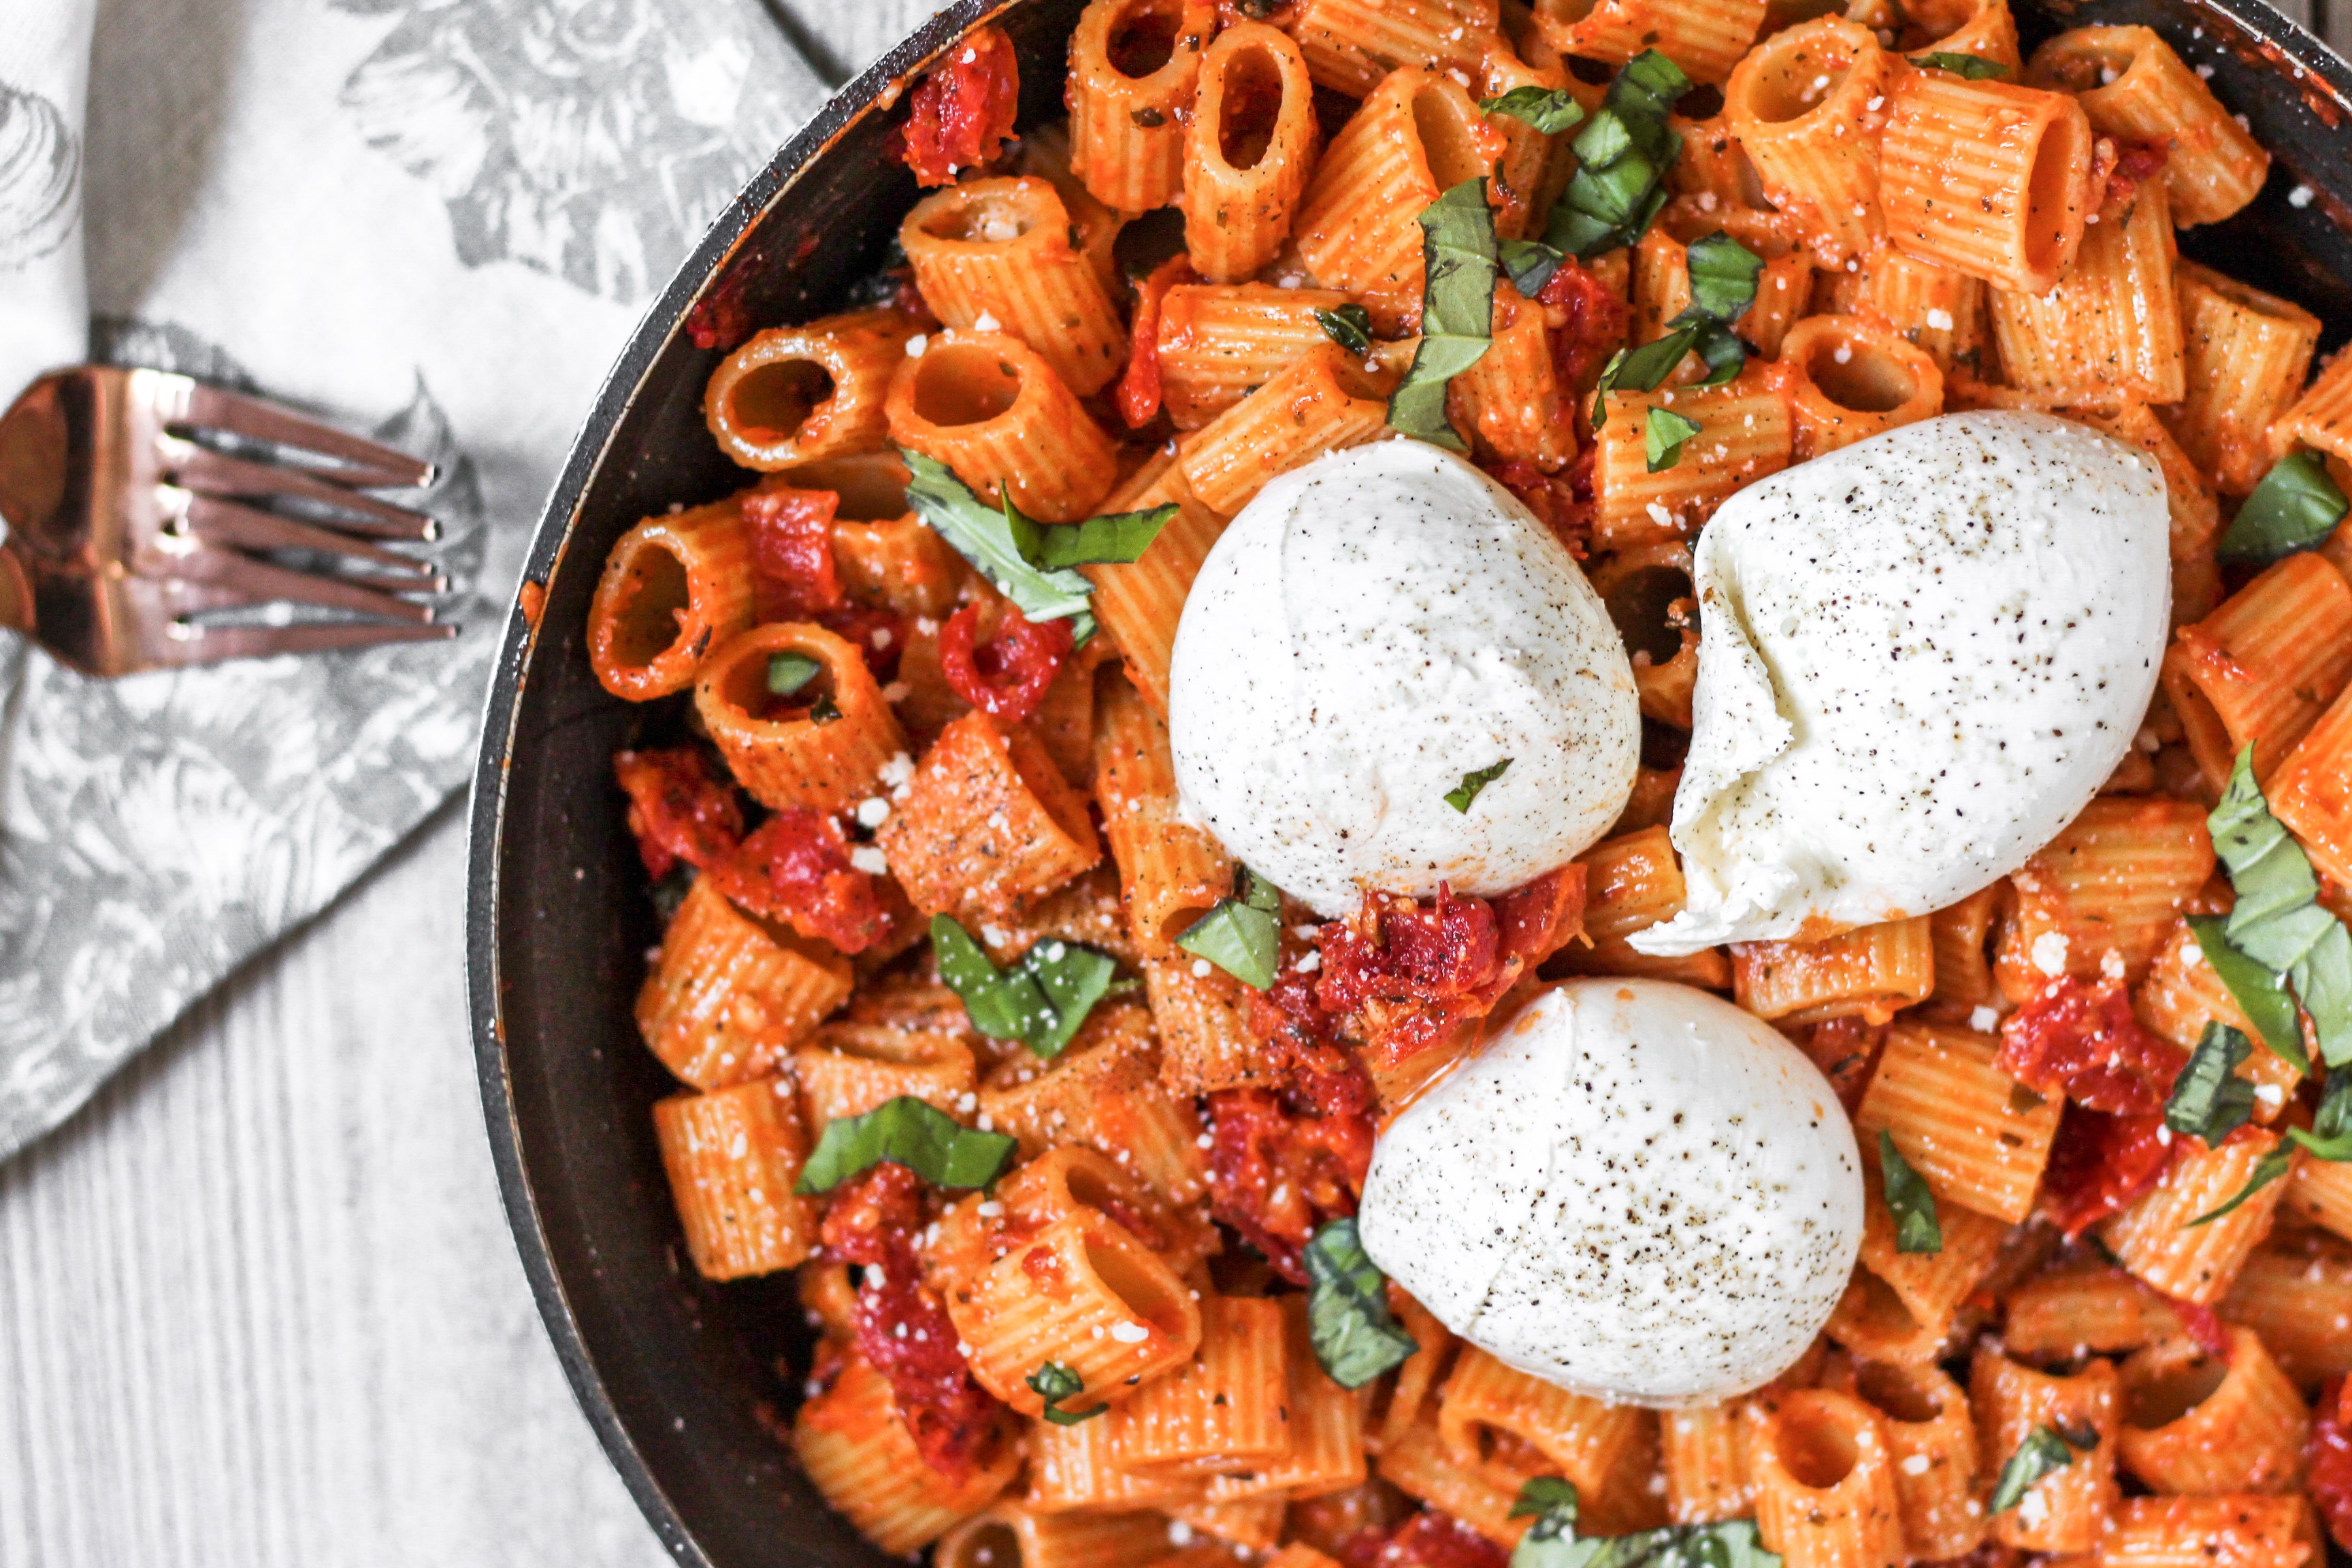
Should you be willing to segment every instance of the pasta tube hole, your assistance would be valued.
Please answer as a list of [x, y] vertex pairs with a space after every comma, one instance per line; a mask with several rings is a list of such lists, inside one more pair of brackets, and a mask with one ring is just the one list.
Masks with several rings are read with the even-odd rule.
[[688, 568], [676, 553], [659, 542], [645, 541], [635, 549], [608, 655], [613, 661], [623, 668], [642, 668], [670, 650], [681, 637], [685, 613], [691, 600]]
[[1683, 650], [1685, 628], [1690, 623], [1688, 607], [1694, 591], [1687, 573], [1668, 565], [1642, 566], [1611, 581], [1602, 591], [1604, 605], [1631, 654], [1646, 655], [1654, 665], [1666, 664]]
[[1285, 89], [1280, 65], [1266, 49], [1253, 47], [1236, 51], [1224, 60], [1219, 93], [1219, 155], [1234, 170], [1250, 169], [1261, 162], [1270, 147], [1283, 106]]
[[1150, 77], [1165, 67], [1172, 58], [1181, 17], [1179, 0], [1145, 0], [1123, 8], [1110, 30], [1104, 53], [1113, 69], [1131, 80]]
[[946, 343], [934, 345], [918, 364], [914, 390], [914, 406], [917, 416], [936, 426], [951, 427], [982, 424], [1004, 415], [1018, 400], [1023, 387], [1020, 373], [994, 351], [982, 345]]
[[1181, 1286], [1165, 1268], [1150, 1269], [1129, 1249], [1140, 1244], [1124, 1244], [1089, 1235], [1086, 1244], [1087, 1263], [1106, 1289], [1122, 1302], [1133, 1318], [1171, 1339], [1184, 1338], [1189, 1321], [1174, 1291]]
[[1775, 124], [1800, 120], [1834, 96], [1852, 68], [1852, 59], [1824, 48], [1822, 38], [1792, 42], [1769, 41], [1759, 48], [1760, 68], [1748, 81], [1746, 108], [1759, 121]]
[[2028, 261], [2036, 271], [2055, 274], [2070, 257], [2073, 242], [2080, 237], [2084, 194], [2084, 174], [2091, 159], [2089, 120], [2078, 110], [2055, 116], [2046, 123], [2027, 184], [2028, 210], [2023, 239]]
[[835, 380], [823, 364], [809, 359], [786, 359], [755, 366], [738, 378], [729, 396], [730, 421], [746, 438], [764, 445], [792, 440], [814, 413], [835, 395]]
[[1855, 1434], [1834, 1410], [1792, 1402], [1780, 1415], [1778, 1456], [1782, 1466], [1800, 1484], [1815, 1490], [1835, 1488], [1853, 1472], [1860, 1458]]
[[941, 1542], [936, 1553], [937, 1568], [1024, 1568], [1024, 1557], [1017, 1531], [1003, 1521], [990, 1520], [977, 1521]]
[[1825, 333], [1810, 343], [1803, 368], [1815, 385], [1833, 405], [1858, 413], [1886, 413], [1900, 409], [1920, 395], [1922, 389], [1912, 368], [1893, 354], [1865, 341]]
[[1943, 1404], [1931, 1384], [1915, 1370], [1889, 1363], [1864, 1363], [1856, 1368], [1855, 1389], [1863, 1399], [1895, 1421], [1908, 1425], [1922, 1425], [1937, 1419], [1943, 1412]]
[[1440, 190], [1447, 190], [1465, 180], [1488, 175], [1503, 150], [1465, 93], [1449, 79], [1434, 79], [1415, 92], [1412, 100], [1415, 129], [1432, 174]]
[[[761, 647], [730, 661], [718, 680], [718, 697], [730, 707], [758, 721], [774, 723], [796, 721], [807, 717], [808, 711], [821, 698], [830, 700], [836, 699], [832, 673], [821, 651], [782, 646]], [[815, 659], [819, 668], [806, 682], [788, 695], [770, 690], [769, 671], [772, 656], [797, 652]]]
[[2221, 1386], [2229, 1373], [2228, 1362], [2199, 1352], [2162, 1359], [2126, 1378], [2124, 1390], [2124, 1419], [2132, 1426], [2148, 1431], [2169, 1425], [2206, 1401]]

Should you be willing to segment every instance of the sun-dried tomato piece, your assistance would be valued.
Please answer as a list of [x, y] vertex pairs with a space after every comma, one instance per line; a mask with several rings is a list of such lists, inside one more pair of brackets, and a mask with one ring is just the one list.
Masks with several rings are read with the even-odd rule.
[[845, 954], [857, 953], [885, 938], [891, 929], [891, 906], [877, 877], [852, 867], [845, 834], [835, 819], [806, 807], [781, 809], [744, 839], [734, 854], [706, 868], [718, 889], [748, 911], [789, 923], [803, 936], [829, 942]]
[[1232, 1227], [1293, 1284], [1307, 1283], [1299, 1251], [1322, 1222], [1354, 1215], [1371, 1152], [1374, 1130], [1368, 1115], [1312, 1116], [1288, 1109], [1276, 1093], [1261, 1088], [1215, 1091], [1208, 1097], [1212, 1133], [1209, 1182], [1215, 1217]]
[[1800, 1047], [1829, 1080], [1850, 1115], [1858, 1107], [1883, 1048], [1886, 1026], [1872, 1025], [1861, 1017], [1849, 1016], [1814, 1026], [1799, 1040]]
[[1570, 465], [1551, 475], [1521, 459], [1490, 461], [1482, 465], [1489, 475], [1519, 499], [1578, 561], [1587, 558], [1598, 500], [1593, 478], [1596, 447], [1587, 443]]
[[1285, 1099], [1295, 1108], [1323, 1116], [1369, 1116], [1376, 1100], [1373, 1087], [1359, 1058], [1339, 1040], [1339, 1021], [1320, 1005], [1314, 974], [1297, 969], [1286, 952], [1275, 984], [1265, 991], [1247, 992], [1247, 1025], [1264, 1047], [1262, 1060], [1278, 1076]]
[[2088, 982], [2072, 976], [2056, 979], [2004, 1021], [1997, 1068], [2048, 1098], [2061, 1095], [2090, 1110], [2127, 1116], [2145, 1116], [2160, 1110], [2187, 1056], [2137, 1022], [2120, 978]]
[[1318, 999], [1324, 1011], [1351, 1017], [1353, 1031], [1382, 1062], [1396, 1063], [1442, 1041], [1456, 1026], [1487, 1015], [1523, 973], [1579, 928], [1583, 899], [1583, 869], [1571, 866], [1540, 879], [1495, 902], [1454, 895], [1446, 884], [1426, 906], [1398, 895], [1369, 893], [1357, 917], [1324, 927]]
[[1519, 964], [1511, 977], [1541, 963], [1582, 931], [1581, 918], [1585, 903], [1587, 867], [1572, 864], [1544, 874], [1493, 900], [1497, 933], [1497, 955], [1503, 965]]
[[1610, 356], [1625, 343], [1628, 326], [1628, 308], [1598, 276], [1572, 258], [1564, 260], [1538, 293], [1538, 301], [1560, 314], [1561, 320], [1552, 331], [1551, 345], [1556, 382], [1563, 395], [1586, 392], [1597, 384], [1599, 375]]
[[955, 1330], [939, 1300], [923, 1283], [917, 1240], [926, 1222], [921, 1181], [905, 1166], [885, 1162], [842, 1188], [828, 1211], [820, 1234], [825, 1255], [863, 1268], [853, 1320], [858, 1349], [890, 1384], [898, 1414], [928, 1465], [951, 1482], [968, 1478], [1007, 1436], [1004, 1407], [972, 1380]]
[[943, 672], [951, 689], [965, 701], [1000, 720], [1017, 723], [1034, 714], [1074, 647], [1072, 630], [1065, 618], [1033, 623], [1009, 604], [989, 644], [975, 647], [979, 609], [970, 605], [949, 618], [940, 630], [939, 647]]
[[810, 617], [858, 648], [868, 668], [877, 681], [887, 683], [895, 679], [906, 641], [905, 619], [888, 609], [852, 603], [822, 612]]
[[1010, 38], [993, 26], [975, 30], [918, 85], [911, 95], [910, 120], [897, 132], [898, 153], [923, 187], [952, 184], [959, 171], [987, 163], [996, 156], [1003, 142], [1013, 135], [1020, 98], [1019, 59]]
[[1161, 304], [1170, 288], [1199, 280], [1187, 254], [1180, 254], [1160, 264], [1140, 285], [1132, 321], [1130, 355], [1117, 390], [1117, 402], [1123, 419], [1130, 428], [1139, 428], [1150, 423], [1160, 411], [1162, 388], [1158, 342]]
[[2325, 1384], [2305, 1449], [2308, 1493], [2336, 1545], [2352, 1552], [2352, 1412], [2345, 1408], [2346, 1380], [2340, 1376]]
[[736, 852], [742, 832], [741, 814], [731, 786], [711, 773], [702, 753], [690, 746], [660, 750], [619, 752], [613, 759], [616, 779], [629, 798], [627, 823], [649, 875], [658, 881], [681, 861], [703, 869]]
[[2065, 1109], [2043, 1175], [2043, 1203], [2051, 1217], [2071, 1240], [2126, 1207], [2158, 1184], [2172, 1161], [2178, 1141], [2166, 1138], [2161, 1114], [2117, 1116], [2070, 1103]]
[[840, 500], [835, 491], [767, 487], [743, 496], [740, 509], [749, 535], [761, 616], [764, 620], [804, 620], [845, 604], [845, 595], [834, 557], [832, 531]]
[[1433, 1508], [1413, 1515], [1389, 1539], [1378, 1556], [1370, 1560], [1375, 1568], [1505, 1568], [1509, 1559], [1505, 1550], [1454, 1517]]
[[2182, 1329], [2189, 1338], [2209, 1355], [2226, 1359], [2229, 1353], [2228, 1331], [2214, 1308], [2168, 1296], [2168, 1303], [2180, 1321]]
[[[2140, 186], [2161, 175], [2169, 159], [2170, 142], [2101, 137], [2095, 146], [2094, 174], [2105, 176], [2101, 213], [2123, 210], [2135, 201]], [[2107, 163], [2103, 172], [2098, 165]]]

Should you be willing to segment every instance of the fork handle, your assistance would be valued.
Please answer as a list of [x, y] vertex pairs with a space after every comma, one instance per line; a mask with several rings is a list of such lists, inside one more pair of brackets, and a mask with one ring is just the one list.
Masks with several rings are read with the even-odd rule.
[[35, 633], [35, 606], [30, 577], [11, 540], [0, 544], [0, 626], [10, 628], [30, 637]]

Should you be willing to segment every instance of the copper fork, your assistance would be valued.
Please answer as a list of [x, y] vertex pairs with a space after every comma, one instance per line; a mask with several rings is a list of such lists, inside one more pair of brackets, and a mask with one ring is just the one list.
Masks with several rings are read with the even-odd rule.
[[[0, 512], [10, 531], [0, 549], [0, 624], [26, 635], [70, 667], [98, 677], [252, 657], [451, 637], [457, 632], [410, 595], [445, 593], [447, 581], [431, 563], [389, 547], [438, 537], [434, 520], [366, 492], [429, 485], [433, 466], [235, 393], [155, 370], [85, 366], [44, 375], [0, 417]], [[368, 619], [295, 619], [293, 606], [308, 606]], [[199, 616], [259, 609], [233, 624], [212, 624]], [[278, 552], [303, 552], [300, 565], [268, 558]]]

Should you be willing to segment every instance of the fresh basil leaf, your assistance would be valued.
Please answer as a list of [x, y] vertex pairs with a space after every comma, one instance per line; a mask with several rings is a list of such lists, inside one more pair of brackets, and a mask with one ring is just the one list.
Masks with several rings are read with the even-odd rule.
[[1394, 1321], [1385, 1295], [1386, 1277], [1362, 1249], [1356, 1218], [1330, 1221], [1316, 1231], [1302, 1252], [1309, 1281], [1307, 1310], [1310, 1342], [1324, 1371], [1345, 1389], [1359, 1389], [1419, 1351], [1419, 1343]]
[[2316, 1157], [2335, 1163], [2352, 1160], [2352, 1068], [2331, 1068], [2326, 1079], [2322, 1100], [2309, 1134], [2302, 1134], [2299, 1130], [2290, 1130], [2290, 1134]]
[[1565, 1525], [1555, 1525], [1553, 1533], [1571, 1533], [1579, 1507], [1579, 1495], [1574, 1483], [1559, 1477], [1538, 1476], [1527, 1480], [1519, 1490], [1507, 1517], [1510, 1519], [1565, 1515]]
[[824, 668], [820, 661], [802, 654], [792, 652], [771, 654], [767, 666], [766, 681], [768, 690], [772, 695], [788, 696], [799, 691]]
[[1679, 155], [1683, 141], [1666, 123], [1667, 112], [1692, 83], [1666, 57], [1653, 48], [1626, 64], [1612, 81], [1601, 110], [1588, 119], [1571, 144], [1580, 164], [1549, 216], [1543, 239], [1553, 248], [1581, 258], [1615, 247], [1638, 242], [1666, 202], [1665, 174]]
[[1532, 1527], [1510, 1558], [1511, 1568], [1781, 1568], [1782, 1558], [1764, 1548], [1753, 1520], [1737, 1520], [1718, 1523], [1675, 1526], [1622, 1536], [1537, 1541]]
[[2017, 1507], [2030, 1489], [2048, 1476], [2073, 1464], [2074, 1449], [2069, 1440], [2051, 1426], [2036, 1426], [2003, 1466], [1988, 1505], [1989, 1513], [1996, 1516]]
[[1492, 211], [1486, 202], [1484, 179], [1475, 178], [1459, 183], [1423, 210], [1418, 220], [1423, 232], [1425, 277], [1421, 340], [1409, 370], [1389, 400], [1386, 424], [1401, 432], [1457, 452], [1467, 449], [1446, 419], [1446, 390], [1453, 377], [1474, 366], [1489, 350], [1498, 250]]
[[1095, 1005], [1112, 992], [1118, 965], [1112, 955], [1082, 944], [1050, 937], [1033, 944], [1011, 971], [1000, 971], [978, 942], [952, 916], [934, 916], [929, 931], [941, 980], [961, 999], [972, 1026], [992, 1038], [1021, 1040], [1041, 1058], [1053, 1059], [1073, 1040]]
[[2295, 1144], [2291, 1139], [2283, 1140], [2263, 1155], [2252, 1172], [2246, 1184], [2234, 1196], [2217, 1207], [2187, 1223], [2184, 1228], [2195, 1228], [2213, 1222], [2233, 1212], [2262, 1190], [2286, 1174], [2290, 1167]]
[[2235, 1069], [2251, 1057], [2253, 1046], [2242, 1032], [2223, 1023], [2208, 1021], [2189, 1061], [2177, 1076], [2165, 1105], [2164, 1124], [2176, 1133], [2196, 1137], [2213, 1147], [2251, 1119], [2255, 1105], [2253, 1083], [2237, 1076]]
[[844, 715], [832, 696], [822, 692], [810, 705], [807, 711], [808, 721], [821, 727], [838, 721]]
[[1049, 1361], [1042, 1364], [1039, 1371], [1025, 1380], [1027, 1386], [1044, 1400], [1043, 1416], [1049, 1424], [1060, 1426], [1074, 1426], [1106, 1413], [1108, 1405], [1099, 1404], [1086, 1411], [1073, 1412], [1060, 1408], [1061, 1402], [1080, 1394], [1084, 1387], [1083, 1380], [1072, 1368]]
[[1579, 1516], [1579, 1500], [1576, 1486], [1561, 1478], [1544, 1476], [1528, 1479], [1518, 1491], [1507, 1518], [1534, 1517], [1534, 1521], [1517, 1544], [1510, 1560], [1513, 1568], [1554, 1568], [1575, 1562], [1589, 1547], [1575, 1537]]
[[2276, 461], [2244, 502], [2215, 547], [2221, 561], [2267, 565], [2287, 555], [2316, 547], [2326, 540], [2352, 507], [2317, 455], [2298, 451]]
[[1168, 522], [1177, 516], [1181, 508], [1173, 502], [1145, 510], [1099, 515], [1068, 525], [1038, 525], [1038, 539], [1034, 548], [1023, 548], [1024, 557], [1034, 566], [1049, 571], [1087, 564], [1130, 563], [1139, 561]]
[[1564, 260], [1561, 251], [1541, 241], [1524, 239], [1505, 239], [1500, 242], [1498, 253], [1501, 266], [1520, 295], [1531, 300], [1537, 297], [1549, 281]]
[[1938, 1255], [1944, 1244], [1934, 1194], [1927, 1183], [1898, 1151], [1889, 1132], [1882, 1129], [1877, 1136], [1885, 1204], [1896, 1225], [1896, 1251], [1901, 1254]]
[[1025, 518], [1010, 502], [995, 508], [980, 500], [947, 466], [921, 453], [901, 449], [912, 476], [906, 490], [908, 500], [926, 523], [1014, 604], [1029, 620], [1071, 619], [1075, 642], [1083, 645], [1091, 638], [1097, 625], [1090, 605], [1091, 583], [1071, 567], [1041, 569], [1029, 555], [1031, 551], [1042, 550], [1044, 527]]
[[1697, 337], [1697, 328], [1686, 327], [1668, 331], [1664, 336], [1613, 354], [1600, 381], [1602, 391], [1631, 389], [1646, 392], [1657, 389], [1679, 364]]
[[667, 928], [689, 892], [698, 873], [694, 866], [681, 859], [650, 887], [649, 895], [661, 926]]
[[1647, 472], [1655, 473], [1669, 469], [1678, 465], [1685, 442], [1703, 429], [1697, 422], [1670, 409], [1654, 406], [1647, 413], [1644, 444]]
[[2312, 1068], [2303, 1045], [2300, 1015], [2296, 1000], [2283, 979], [2238, 950], [2226, 935], [2226, 916], [2192, 914], [2186, 919], [2203, 957], [2252, 1025], [2267, 1048], [2306, 1076]]
[[1018, 1142], [1009, 1135], [968, 1130], [924, 1100], [901, 1095], [860, 1116], [828, 1121], [793, 1190], [803, 1196], [823, 1194], [885, 1161], [904, 1165], [935, 1186], [949, 1188], [982, 1188], [992, 1184], [1013, 1160]]
[[1923, 56], [1908, 58], [1908, 63], [1917, 68], [1948, 71], [1971, 81], [2002, 79], [2009, 74], [2007, 67], [2000, 62], [1970, 54], [1953, 52], [1933, 52]]
[[1720, 230], [1691, 242], [1686, 248], [1690, 301], [1688, 313], [1728, 326], [1738, 322], [1753, 306], [1764, 260]]
[[1613, 79], [1605, 101], [1620, 110], [1635, 111], [1660, 122], [1693, 85], [1689, 78], [1665, 55], [1653, 47], [1631, 59]]
[[1474, 802], [1487, 785], [1503, 776], [1514, 759], [1507, 757], [1486, 768], [1465, 773], [1456, 789], [1447, 792], [1443, 798], [1458, 813], [1466, 815]]
[[1582, 107], [1566, 89], [1549, 89], [1528, 84], [1479, 102], [1482, 112], [1489, 116], [1502, 114], [1520, 121], [1543, 134], [1557, 134], [1577, 126], [1586, 118]]
[[2238, 899], [2223, 929], [2231, 946], [2274, 974], [2285, 974], [2314, 1024], [2323, 1058], [2330, 1067], [2352, 1061], [2352, 932], [2317, 901], [2319, 884], [2305, 852], [2271, 813], [2252, 773], [2251, 744], [2237, 758], [2231, 778], [2208, 822], [2211, 838]]
[[1176, 946], [1213, 963], [1255, 990], [1266, 990], [1273, 984], [1279, 956], [1279, 891], [1255, 872], [1244, 868], [1244, 889], [1241, 896], [1224, 899], [1176, 939]]
[[1360, 303], [1348, 302], [1328, 310], [1315, 311], [1317, 321], [1328, 338], [1349, 353], [1360, 357], [1371, 353], [1373, 343], [1371, 335], [1372, 324], [1368, 309]]

